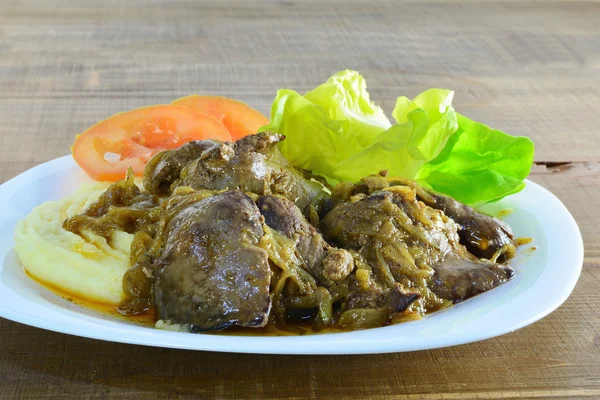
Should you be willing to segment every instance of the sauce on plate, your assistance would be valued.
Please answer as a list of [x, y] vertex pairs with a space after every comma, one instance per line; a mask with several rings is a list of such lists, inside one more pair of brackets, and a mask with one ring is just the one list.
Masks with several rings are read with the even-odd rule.
[[[30, 274], [23, 268], [24, 273], [31, 279], [54, 294], [82, 308], [94, 311], [102, 315], [107, 316], [123, 321], [155, 329], [154, 328], [156, 320], [153, 308], [144, 314], [138, 315], [125, 315], [120, 313], [117, 306], [99, 303], [84, 299], [62, 290], [50, 284], [40, 280]], [[293, 325], [297, 330], [292, 332], [287, 330], [280, 329], [273, 324], [269, 324], [263, 328], [248, 328], [232, 326], [222, 331], [209, 331], [203, 332], [203, 334], [237, 336], [294, 336], [316, 334], [340, 333], [348, 331], [337, 328], [327, 328], [318, 332], [314, 332], [309, 325]], [[405, 312], [394, 316], [391, 320], [388, 325], [420, 319], [419, 313], [406, 311]]]

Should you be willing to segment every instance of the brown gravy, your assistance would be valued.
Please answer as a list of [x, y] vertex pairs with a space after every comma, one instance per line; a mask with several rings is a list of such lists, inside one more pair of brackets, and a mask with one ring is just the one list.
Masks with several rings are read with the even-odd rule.
[[[119, 312], [117, 306], [95, 302], [85, 299], [64, 291], [51, 284], [40, 280], [31, 275], [23, 268], [25, 274], [30, 278], [56, 295], [68, 301], [81, 307], [115, 319], [155, 329], [154, 328], [156, 320], [154, 310], [149, 310], [149, 312], [141, 315], [124, 315]], [[274, 324], [270, 324], [263, 328], [254, 328], [232, 327], [226, 329], [222, 331], [214, 332], [207, 331], [203, 334], [238, 336], [294, 336], [316, 334], [323, 334], [347, 332], [339, 328], [329, 328], [316, 332], [312, 330], [310, 326], [303, 326], [293, 325], [298, 330], [293, 332], [277, 328]], [[389, 324], [394, 324], [414, 320], [421, 319], [418, 313], [405, 312], [393, 317]]]

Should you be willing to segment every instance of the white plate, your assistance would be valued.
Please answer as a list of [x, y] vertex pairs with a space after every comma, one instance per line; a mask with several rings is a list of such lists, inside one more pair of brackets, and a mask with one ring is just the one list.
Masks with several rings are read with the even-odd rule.
[[486, 206], [485, 211], [494, 213], [507, 208], [515, 210], [504, 218], [518, 237], [532, 237], [537, 250], [528, 252], [529, 246], [522, 246], [520, 253], [512, 262], [517, 274], [511, 281], [495, 289], [420, 320], [391, 326], [355, 332], [315, 335], [279, 337], [227, 336], [167, 332], [115, 320], [67, 301], [28, 278], [23, 271], [13, 249], [13, 233], [15, 224], [33, 208], [46, 201], [58, 199], [70, 193], [88, 179], [68, 155], [35, 167], [0, 186], [0, 317], [41, 328], [74, 335], [110, 341], [164, 347], [199, 350], [252, 353], [291, 354], [357, 354], [411, 351], [436, 348], [467, 343], [494, 337], [521, 328], [546, 316], [562, 304], [573, 290], [581, 271], [583, 259], [583, 244], [579, 230], [574, 220], [562, 203], [552, 194], [535, 183], [528, 182], [525, 190], [498, 203]]

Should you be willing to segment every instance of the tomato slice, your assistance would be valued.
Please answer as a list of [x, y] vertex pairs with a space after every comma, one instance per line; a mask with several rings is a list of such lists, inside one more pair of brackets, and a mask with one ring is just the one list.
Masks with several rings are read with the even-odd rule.
[[91, 178], [100, 181], [116, 181], [125, 177], [127, 169], [131, 166], [136, 176], [142, 176], [145, 166], [152, 156], [162, 150], [176, 148], [187, 142], [195, 140], [214, 139], [224, 141], [231, 141], [231, 135], [222, 123], [206, 114], [190, 108], [176, 105], [154, 105], [116, 114], [96, 124], [77, 137], [72, 149], [74, 159]]
[[205, 113], [220, 121], [230, 132], [233, 140], [252, 134], [257, 133], [259, 128], [269, 123], [268, 118], [258, 111], [239, 101], [221, 96], [211, 96], [191, 95], [174, 101], [173, 104], [192, 108]]

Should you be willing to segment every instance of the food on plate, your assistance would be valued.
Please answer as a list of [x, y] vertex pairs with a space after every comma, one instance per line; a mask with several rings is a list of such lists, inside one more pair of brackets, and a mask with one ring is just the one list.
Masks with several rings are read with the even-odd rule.
[[[132, 175], [112, 185], [81, 214], [65, 219], [63, 227], [74, 234], [86, 232], [109, 238], [119, 231], [134, 235], [129, 256], [131, 268], [122, 276], [124, 298], [120, 305], [121, 313], [133, 315], [155, 313], [158, 328], [196, 332], [224, 329], [231, 326], [259, 328], [270, 323], [282, 330], [303, 332], [301, 327], [308, 326], [317, 332], [326, 329], [356, 330], [385, 325], [404, 312], [422, 315], [464, 300], [502, 284], [513, 276], [513, 269], [497, 261], [510, 259], [515, 253], [514, 238], [506, 225], [467, 206], [455, 204], [444, 196], [404, 178], [388, 178], [383, 174], [366, 177], [356, 183], [340, 183], [329, 191], [285, 163], [271, 164], [276, 152], [260, 153], [282, 139], [278, 134], [263, 132], [244, 138], [234, 144], [200, 140], [157, 154], [145, 169], [144, 188], [137, 187]], [[484, 240], [493, 253], [479, 258], [467, 249], [479, 250]], [[474, 244], [459, 233], [467, 228], [481, 241]], [[444, 213], [443, 207], [458, 217], [460, 224]], [[272, 185], [284, 179], [287, 185]]]
[[[368, 177], [353, 188], [343, 187], [338, 190], [349, 190], [350, 194], [344, 194], [337, 198], [349, 200], [337, 203], [333, 209], [321, 222], [321, 229], [334, 243], [357, 252], [368, 266], [377, 266], [375, 270], [367, 270], [369, 276], [375, 278], [381, 291], [393, 289], [398, 283], [405, 292], [414, 288], [424, 297], [418, 306], [428, 310], [434, 310], [449, 304], [445, 301], [458, 302], [495, 287], [511, 278], [514, 273], [510, 267], [496, 263], [499, 258], [510, 259], [516, 251], [510, 229], [502, 232], [504, 238], [506, 234], [509, 240], [487, 257], [479, 258], [467, 250], [472, 244], [460, 239], [460, 226], [442, 211], [427, 205], [432, 203], [431, 194], [412, 182], [391, 180], [390, 184], [384, 177]], [[491, 230], [487, 232], [479, 231], [481, 239], [493, 243], [497, 242], [497, 231]], [[471, 209], [462, 218], [474, 220], [480, 219], [482, 215]], [[490, 218], [488, 222], [499, 226], [503, 224]]]
[[154, 263], [154, 300], [158, 318], [169, 323], [189, 325], [191, 330], [219, 330], [232, 325], [247, 327], [262, 327], [267, 324], [271, 303], [269, 290], [271, 271], [266, 251], [259, 246], [259, 242], [264, 234], [259, 211], [255, 203], [247, 194], [237, 191], [228, 191], [204, 198], [178, 209], [167, 224], [162, 237], [163, 249]]
[[112, 305], [118, 305], [125, 297], [122, 288], [122, 277], [130, 267], [129, 258], [132, 235], [117, 229], [105, 237], [85, 229], [76, 234], [62, 228], [63, 222], [69, 218], [82, 213], [98, 200], [108, 187], [108, 183], [96, 183], [81, 187], [73, 194], [61, 200], [44, 203], [36, 208], [17, 224], [15, 231], [15, 250], [27, 273], [37, 280], [71, 295], [87, 299], [94, 302]]
[[441, 89], [429, 89], [410, 100], [404, 96], [398, 97], [392, 115], [397, 123], [392, 125], [380, 109], [370, 99], [364, 79], [355, 71], [343, 71], [334, 75], [325, 83], [303, 95], [288, 89], [279, 90], [271, 108], [271, 122], [261, 129], [283, 134], [287, 139], [279, 145], [282, 153], [292, 165], [307, 170], [326, 179], [332, 185], [342, 182], [356, 182], [365, 176], [387, 170], [391, 176], [416, 180], [419, 184], [450, 196], [464, 203], [475, 204], [498, 200], [521, 190], [532, 165], [534, 152], [533, 142], [528, 137], [515, 137], [483, 125], [455, 112], [451, 104], [454, 92]]
[[[226, 141], [231, 139], [229, 132], [219, 121], [197, 110], [175, 105], [154, 105], [117, 114], [96, 124], [77, 137], [72, 149], [74, 159], [89, 176], [98, 181], [115, 181], [124, 178], [128, 168], [132, 168], [136, 175], [141, 176], [145, 166], [152, 156], [161, 150], [175, 148], [188, 141], [212, 138]], [[107, 153], [112, 155], [112, 159], [106, 157]]]
[[330, 246], [314, 226], [306, 220], [301, 211], [293, 202], [284, 197], [272, 195], [258, 197], [257, 203], [266, 226], [281, 235], [281, 240], [288, 243], [296, 256], [303, 261], [308, 272], [321, 284], [328, 287], [346, 278], [354, 268], [353, 256], [346, 250]]
[[511, 255], [505, 251], [498, 253], [502, 249], [510, 249], [514, 239], [509, 226], [497, 218], [492, 217], [481, 213], [475, 213], [473, 209], [467, 205], [459, 202], [452, 198], [430, 190], [426, 190], [426, 195], [419, 199], [431, 207], [442, 211], [456, 222], [459, 228], [458, 232], [462, 242], [469, 252], [478, 257], [503, 261], [511, 257]]
[[[175, 101], [177, 105], [135, 110], [109, 118], [105, 128], [93, 127], [77, 139], [73, 152], [80, 157], [92, 152], [91, 162], [79, 164], [92, 176], [123, 180], [81, 189], [69, 198], [39, 207], [20, 223], [15, 234], [17, 253], [29, 274], [70, 294], [116, 306], [123, 315], [152, 315], [157, 328], [189, 332], [218, 331], [235, 327], [256, 332], [265, 327], [288, 333], [343, 331], [371, 328], [421, 317], [497, 287], [511, 279], [516, 272], [507, 263], [515, 256], [519, 242], [506, 224], [473, 208], [477, 204], [496, 200], [521, 190], [532, 163], [533, 145], [529, 139], [507, 135], [459, 115], [451, 106], [452, 92], [434, 88], [412, 99], [398, 98], [393, 114], [396, 124], [392, 125], [370, 98], [363, 78], [355, 71], [343, 71], [303, 96], [288, 90], [279, 91], [272, 107], [270, 122], [243, 103], [219, 97], [194, 95]], [[119, 153], [118, 174], [93, 163], [94, 157], [105, 158], [107, 152]], [[168, 133], [178, 141], [167, 145], [159, 140], [156, 132], [175, 126], [190, 134]], [[86, 148], [77, 143], [91, 131]], [[134, 180], [143, 166], [142, 184]], [[108, 147], [106, 139], [118, 138]], [[211, 123], [193, 125], [200, 120]]]
[[268, 124], [269, 120], [263, 114], [240, 101], [220, 96], [195, 95], [191, 95], [174, 101], [173, 104], [189, 107], [198, 110], [211, 116], [223, 124], [231, 134], [232, 140], [236, 140], [248, 135], [256, 133], [261, 126]]
[[312, 207], [317, 211], [325, 207], [327, 196], [321, 184], [305, 179], [302, 173], [291, 166], [277, 148], [277, 144], [283, 140], [283, 136], [269, 132], [261, 132], [255, 135], [245, 137], [233, 143], [225, 143], [217, 141], [198, 141], [187, 144], [176, 150], [159, 153], [148, 164], [144, 178], [144, 185], [149, 192], [155, 194], [169, 194], [174, 187], [185, 186], [197, 189], [208, 189], [212, 190], [235, 189], [258, 194], [282, 194], [295, 202], [302, 210]]

